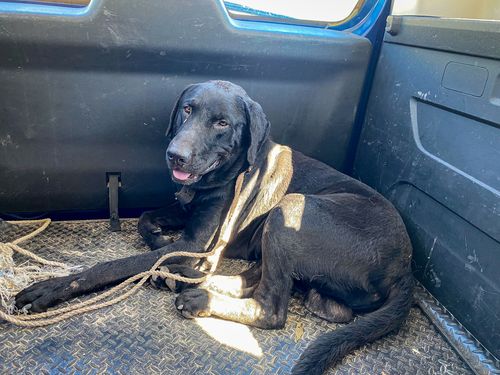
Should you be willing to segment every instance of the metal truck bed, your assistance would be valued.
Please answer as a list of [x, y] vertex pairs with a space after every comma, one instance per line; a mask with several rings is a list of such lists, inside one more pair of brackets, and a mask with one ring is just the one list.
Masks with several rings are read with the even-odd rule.
[[[0, 323], [0, 374], [26, 373], [31, 374], [88, 373], [145, 374], [287, 374], [305, 347], [322, 332], [335, 329], [337, 325], [328, 323], [310, 314], [296, 297], [291, 300], [286, 327], [282, 330], [268, 331], [211, 318], [186, 320], [177, 313], [173, 303], [175, 294], [156, 289], [148, 285], [126, 301], [108, 308], [73, 318], [52, 326], [32, 329], [13, 326], [4, 322]], [[473, 373], [438, 332], [418, 307], [414, 307], [401, 331], [360, 349], [347, 356], [330, 374], [451, 374], [456, 375]], [[106, 220], [53, 222], [46, 231], [23, 246], [50, 259], [89, 266], [97, 262], [149, 251], [136, 232], [136, 219], [123, 220], [121, 232], [110, 232]], [[246, 266], [246, 261], [224, 261], [219, 273], [236, 273]], [[12, 240], [31, 228], [11, 226], [0, 235], [0, 241]]]

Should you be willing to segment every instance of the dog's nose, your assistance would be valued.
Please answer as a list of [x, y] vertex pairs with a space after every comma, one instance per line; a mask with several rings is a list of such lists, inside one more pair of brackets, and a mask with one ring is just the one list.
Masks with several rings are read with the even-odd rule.
[[188, 151], [184, 150], [181, 150], [174, 147], [172, 148], [169, 147], [166, 152], [168, 160], [173, 163], [180, 166], [185, 166], [185, 165], [190, 163], [192, 157], [192, 153]]

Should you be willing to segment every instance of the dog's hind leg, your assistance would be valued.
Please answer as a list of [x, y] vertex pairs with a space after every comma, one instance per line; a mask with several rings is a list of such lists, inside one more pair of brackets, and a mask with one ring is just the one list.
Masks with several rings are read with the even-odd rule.
[[308, 294], [305, 300], [305, 307], [311, 312], [321, 318], [331, 322], [340, 323], [345, 323], [351, 321], [353, 318], [353, 313], [351, 308], [340, 303], [329, 297], [321, 295], [316, 289], [311, 289]]

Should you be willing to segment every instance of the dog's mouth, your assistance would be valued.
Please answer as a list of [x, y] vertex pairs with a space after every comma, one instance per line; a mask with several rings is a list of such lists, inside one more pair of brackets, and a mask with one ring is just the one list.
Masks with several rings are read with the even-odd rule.
[[186, 185], [194, 183], [198, 181], [205, 175], [210, 172], [214, 170], [220, 165], [221, 159], [219, 158], [214, 161], [208, 168], [201, 173], [197, 174], [188, 172], [177, 168], [172, 169], [172, 175], [175, 182], [181, 183]]

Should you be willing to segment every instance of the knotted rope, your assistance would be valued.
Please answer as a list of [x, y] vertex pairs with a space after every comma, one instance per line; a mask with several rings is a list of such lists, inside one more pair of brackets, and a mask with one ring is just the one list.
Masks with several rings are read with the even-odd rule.
[[[26, 327], [40, 327], [57, 323], [77, 315], [107, 307], [119, 303], [138, 291], [141, 286], [152, 276], [161, 277], [187, 283], [202, 283], [209, 275], [197, 278], [190, 278], [168, 272], [156, 270], [160, 265], [170, 258], [177, 257], [205, 258], [219, 255], [227, 244], [227, 236], [219, 236], [219, 239], [211, 251], [203, 253], [196, 253], [184, 251], [178, 251], [166, 254], [159, 258], [155, 264], [149, 270], [135, 275], [112, 288], [88, 300], [45, 312], [27, 315], [12, 315], [0, 310], [0, 318], [16, 325]], [[28, 256], [43, 264], [69, 269], [71, 268], [63, 263], [49, 261], [21, 248], [18, 244], [34, 237], [47, 228], [50, 223], [50, 219], [34, 221], [18, 221], [14, 223], [28, 224], [39, 223], [43, 221], [43, 225], [29, 234], [9, 243], [0, 243], [0, 251], [15, 251]], [[241, 173], [236, 180], [235, 195], [221, 229], [221, 233], [234, 225], [234, 214], [237, 208], [241, 208], [242, 204], [239, 200], [245, 173]], [[138, 283], [127, 290], [123, 290], [138, 279]], [[113, 298], [104, 300], [120, 292], [123, 292]]]
[[[50, 219], [44, 219], [42, 220], [27, 220], [15, 222], [22, 225], [42, 224], [39, 228], [28, 234], [14, 241], [6, 243], [0, 243], [0, 303], [2, 307], [10, 313], [13, 309], [13, 305], [8, 303], [13, 294], [25, 288], [34, 282], [57, 276], [64, 276], [70, 273], [71, 268], [63, 263], [47, 260], [19, 246], [19, 244], [34, 237], [46, 229], [50, 223]], [[30, 258], [41, 265], [22, 264], [18, 266], [14, 262], [13, 257], [14, 253], [18, 253]], [[7, 223], [12, 224], [12, 222]]]

